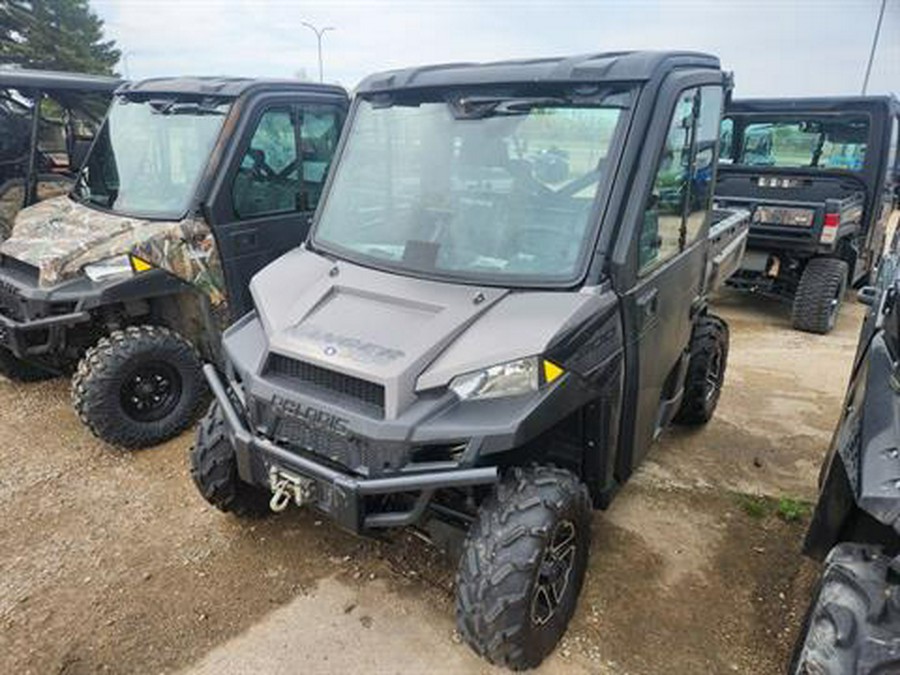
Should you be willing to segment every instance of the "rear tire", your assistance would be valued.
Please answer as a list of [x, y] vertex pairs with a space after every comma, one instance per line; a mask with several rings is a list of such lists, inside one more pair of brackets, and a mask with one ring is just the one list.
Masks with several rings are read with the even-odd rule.
[[844, 543], [837, 546], [829, 553], [822, 576], [798, 637], [789, 671], [790, 675], [898, 672], [900, 668], [900, 587], [894, 574], [889, 567], [890, 559], [876, 546]]
[[477, 653], [492, 663], [517, 670], [536, 667], [555, 647], [565, 631], [574, 611], [586, 572], [590, 543], [591, 503], [587, 488], [574, 474], [551, 466], [513, 470], [498, 486], [496, 492], [486, 500], [467, 536], [457, 575], [457, 626], [462, 637]]
[[240, 480], [237, 471], [237, 463], [233, 448], [225, 432], [223, 418], [220, 406], [214, 401], [207, 413], [198, 423], [195, 446], [189, 451], [190, 471], [194, 483], [200, 493], [207, 502], [221, 511], [231, 513], [239, 517], [258, 518], [271, 514], [269, 507], [269, 495], [261, 489]]
[[71, 395], [73, 406], [84, 424], [98, 437], [110, 443], [127, 448], [140, 448], [156, 445], [181, 433], [196, 419], [208, 395], [199, 357], [187, 340], [168, 328], [143, 324], [115, 331], [87, 351], [81, 361], [73, 378]]
[[35, 382], [55, 378], [56, 374], [52, 372], [31, 364], [18, 358], [8, 350], [0, 346], [0, 374], [12, 381], [17, 382]]
[[808, 262], [803, 272], [794, 297], [792, 313], [792, 324], [795, 329], [818, 334], [826, 334], [834, 328], [847, 287], [849, 267], [845, 261], [834, 258], [814, 258]]
[[673, 421], [685, 425], [699, 425], [707, 423], [713, 416], [719, 400], [726, 370], [729, 347], [729, 332], [727, 324], [716, 315], [705, 315], [698, 319], [693, 330], [690, 346], [690, 357], [682, 401]]

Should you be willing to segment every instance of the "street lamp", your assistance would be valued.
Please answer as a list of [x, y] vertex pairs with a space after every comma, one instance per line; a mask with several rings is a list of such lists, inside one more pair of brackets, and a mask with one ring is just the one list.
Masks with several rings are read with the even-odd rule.
[[127, 50], [121, 53], [120, 57], [120, 61], [124, 67], [124, 73], [126, 81], [131, 79], [130, 75], [129, 58], [130, 55], [133, 55], [133, 51]]
[[876, 51], [884, 15], [887, 0], [882, 0], [879, 15], [868, 61], [862, 88], [862, 95], [866, 95], [872, 66]]
[[302, 22], [303, 25], [313, 31], [316, 35], [318, 48], [318, 57], [319, 77], [320, 83], [323, 82], [323, 71], [322, 48], [322, 39], [325, 32], [336, 30], [332, 27], [324, 27], [321, 29], [317, 29], [313, 24], [306, 22]]

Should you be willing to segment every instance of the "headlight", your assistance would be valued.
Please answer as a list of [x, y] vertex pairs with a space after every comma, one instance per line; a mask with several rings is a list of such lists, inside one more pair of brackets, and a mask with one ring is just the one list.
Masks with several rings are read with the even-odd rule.
[[[537, 391], [543, 383], [551, 382], [560, 376], [563, 371], [553, 363], [534, 356], [489, 367], [483, 370], [458, 376], [451, 381], [449, 387], [461, 400], [486, 399], [519, 395]], [[543, 363], [543, 374], [541, 367]]]
[[86, 275], [91, 281], [98, 282], [117, 277], [127, 278], [133, 274], [133, 270], [130, 259], [128, 255], [121, 255], [102, 260], [96, 263], [92, 263], [84, 266], [83, 270]]
[[98, 262], [85, 265], [82, 269], [91, 281], [99, 282], [113, 278], [128, 278], [136, 272], [140, 272], [152, 269], [151, 265], [145, 261], [132, 255], [125, 254], [105, 259]]

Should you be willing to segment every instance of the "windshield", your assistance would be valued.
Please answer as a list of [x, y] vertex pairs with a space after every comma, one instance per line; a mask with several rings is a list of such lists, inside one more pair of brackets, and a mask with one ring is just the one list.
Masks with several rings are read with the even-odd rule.
[[536, 284], [573, 280], [591, 234], [591, 215], [596, 195], [607, 176], [604, 164], [615, 137], [627, 95], [593, 97], [590, 104], [575, 104], [563, 98], [495, 98], [476, 96], [449, 101], [418, 101], [379, 107], [366, 100], [360, 101], [330, 192], [319, 217], [313, 243], [338, 255], [372, 265], [463, 280]]
[[74, 190], [76, 199], [119, 213], [157, 218], [178, 218], [184, 214], [207, 162], [230, 104], [216, 101], [161, 100], [139, 101], [117, 98], [113, 103]]
[[[723, 155], [724, 162], [753, 166], [766, 166], [784, 168], [844, 169], [854, 171], [862, 171], [864, 164], [869, 128], [868, 117], [853, 117], [786, 119], [760, 119], [756, 117], [746, 121], [742, 128], [737, 157]], [[726, 120], [723, 124], [723, 141], [731, 142], [733, 120]]]

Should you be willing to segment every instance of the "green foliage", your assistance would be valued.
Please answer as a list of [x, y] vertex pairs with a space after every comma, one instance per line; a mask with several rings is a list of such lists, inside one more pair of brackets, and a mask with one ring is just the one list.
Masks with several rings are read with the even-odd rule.
[[761, 495], [737, 494], [736, 498], [738, 505], [745, 514], [754, 519], [762, 519], [771, 515], [776, 515], [783, 520], [791, 523], [803, 520], [811, 513], [811, 506], [806, 502], [786, 497], [776, 499]]
[[781, 498], [778, 503], [777, 514], [784, 520], [788, 522], [793, 522], [801, 520], [810, 513], [810, 509], [809, 505], [803, 502], [789, 498]]
[[15, 64], [29, 68], [68, 71], [108, 75], [115, 74], [113, 69], [122, 54], [113, 40], [104, 40], [103, 22], [90, 8], [88, 0], [0, 0], [0, 62]]
[[767, 499], [761, 496], [745, 495], [739, 495], [738, 500], [741, 509], [749, 516], [755, 519], [761, 519], [767, 515], [769, 511], [769, 504]]

